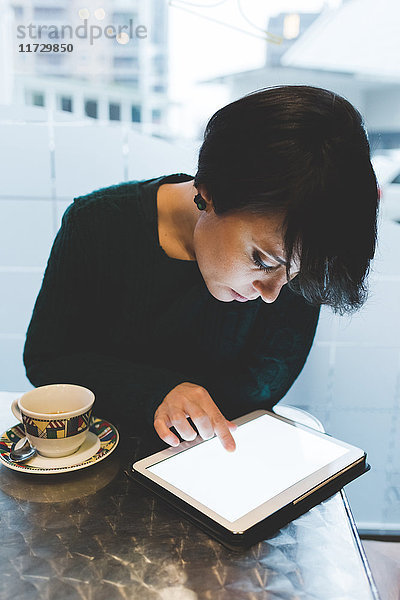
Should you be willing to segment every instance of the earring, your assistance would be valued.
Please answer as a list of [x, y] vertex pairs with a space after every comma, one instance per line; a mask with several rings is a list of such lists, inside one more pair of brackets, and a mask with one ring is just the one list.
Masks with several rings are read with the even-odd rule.
[[194, 201], [197, 206], [199, 210], [205, 210], [206, 208], [206, 203], [202, 197], [200, 193], [199, 193], [194, 197]]

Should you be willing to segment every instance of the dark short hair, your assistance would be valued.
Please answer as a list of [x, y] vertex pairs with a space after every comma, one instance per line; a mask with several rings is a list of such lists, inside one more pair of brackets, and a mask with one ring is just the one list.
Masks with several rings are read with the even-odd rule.
[[219, 109], [207, 123], [198, 159], [198, 168], [193, 183], [197, 187], [202, 183], [211, 197], [216, 215], [234, 211], [247, 211], [263, 215], [280, 212], [284, 215], [284, 248], [289, 267], [291, 258], [297, 254], [300, 259], [300, 273], [287, 285], [314, 305], [327, 304], [337, 313], [353, 312], [363, 304], [367, 296], [366, 278], [376, 246], [378, 200], [378, 185], [370, 159], [370, 148], [362, 116], [346, 99], [329, 90], [305, 85], [285, 85], [264, 88], [251, 93]]

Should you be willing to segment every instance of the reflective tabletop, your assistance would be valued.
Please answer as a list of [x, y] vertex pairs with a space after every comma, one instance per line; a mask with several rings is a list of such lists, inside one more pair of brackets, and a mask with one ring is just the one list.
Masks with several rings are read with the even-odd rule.
[[[121, 438], [118, 448], [103, 461], [83, 470], [53, 475], [36, 475], [14, 471], [0, 464], [0, 511], [1, 533], [0, 562], [0, 598], [16, 597], [20, 600], [100, 600], [104, 599], [177, 600], [250, 600], [295, 599], [366, 600], [378, 597], [344, 492], [339, 492], [283, 528], [273, 536], [247, 550], [232, 552], [209, 537], [162, 501], [127, 477], [125, 472], [130, 463], [164, 447], [157, 438], [143, 440], [136, 432], [127, 433], [120, 430]], [[0, 393], [0, 423], [2, 432], [16, 423], [10, 412], [10, 394]], [[295, 408], [278, 406], [274, 410], [285, 416], [309, 424], [311, 417]]]

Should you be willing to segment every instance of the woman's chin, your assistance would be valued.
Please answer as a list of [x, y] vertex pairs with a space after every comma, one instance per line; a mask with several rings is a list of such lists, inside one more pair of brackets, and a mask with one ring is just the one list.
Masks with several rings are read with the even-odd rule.
[[227, 287], [228, 288], [225, 288], [219, 292], [218, 296], [215, 295], [214, 297], [217, 297], [218, 300], [225, 302], [231, 302], [237, 300], [238, 298], [235, 294], [235, 293], [231, 288]]
[[210, 294], [217, 300], [223, 302], [231, 302], [235, 299], [234, 298], [229, 288], [210, 289], [211, 288], [207, 286], [207, 288]]

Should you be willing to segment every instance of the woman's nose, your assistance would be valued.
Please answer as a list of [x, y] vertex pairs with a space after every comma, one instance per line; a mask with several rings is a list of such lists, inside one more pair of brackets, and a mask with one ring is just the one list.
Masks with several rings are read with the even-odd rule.
[[253, 286], [257, 291], [260, 295], [263, 301], [267, 303], [271, 303], [275, 301], [279, 295], [280, 291], [283, 286], [287, 281], [286, 272], [282, 275], [277, 274], [273, 277], [268, 278], [263, 281], [257, 280], [253, 282]]

